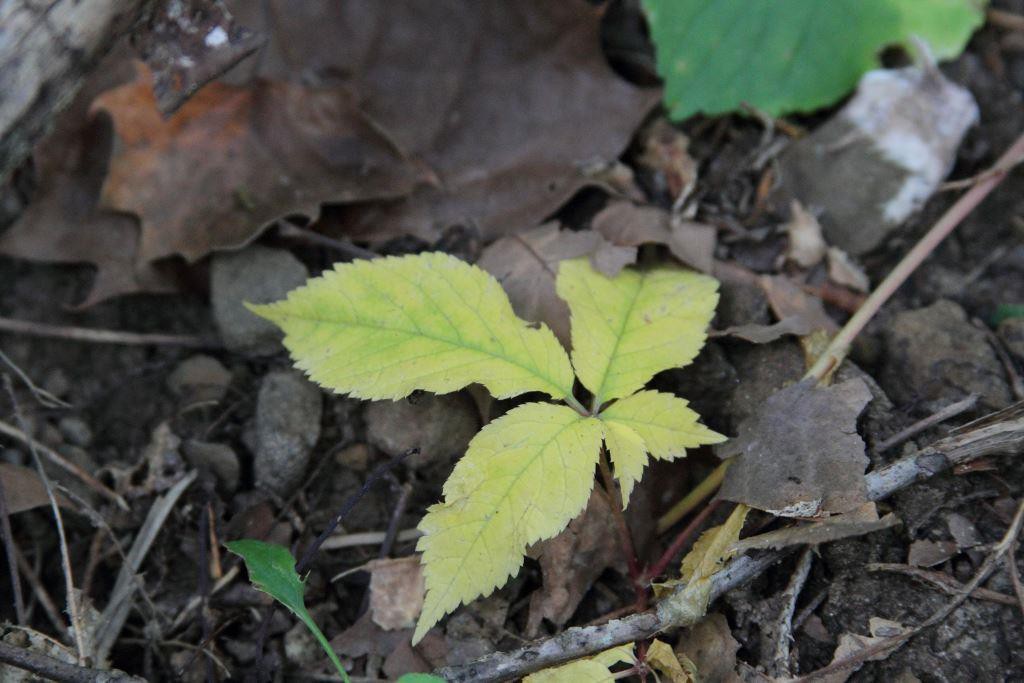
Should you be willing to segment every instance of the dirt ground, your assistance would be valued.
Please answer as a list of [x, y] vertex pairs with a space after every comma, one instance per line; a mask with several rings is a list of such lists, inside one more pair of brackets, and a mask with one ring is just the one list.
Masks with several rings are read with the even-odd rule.
[[[369, 471], [406, 443], [430, 443], [437, 457], [396, 469], [369, 491], [343, 523], [339, 535], [413, 528], [440, 491], [459, 447], [477, 428], [476, 403], [467, 393], [445, 398], [413, 397], [400, 415], [369, 415], [370, 404], [324, 393], [318, 435], [296, 486], [275, 492], [259, 485], [260, 396], [271, 373], [292, 371], [285, 351], [257, 357], [221, 349], [209, 297], [208, 258], [192, 269], [187, 291], [171, 295], [135, 294], [72, 311], [93, 276], [89, 266], [45, 265], [0, 256], [0, 316], [64, 326], [202, 336], [211, 348], [93, 343], [0, 332], [0, 350], [34, 383], [64, 401], [67, 407], [42, 403], [15, 377], [17, 405], [34, 436], [124, 495], [130, 510], [120, 509], [77, 480], [50, 468], [51, 475], [98, 511], [125, 549], [130, 547], [154, 501], [191, 469], [200, 473], [169, 513], [139, 571], [148, 599], [136, 602], [110, 655], [113, 667], [154, 680], [260, 679], [331, 680], [322, 654], [291, 617], [245, 583], [244, 572], [216, 585], [238, 562], [215, 544], [239, 537], [268, 538], [300, 550], [324, 527], [344, 500], [360, 488]], [[851, 360], [874, 381], [875, 399], [859, 423], [874, 467], [945, 434], [949, 428], [1013, 403], [1011, 379], [995, 348], [1000, 344], [1018, 374], [1024, 371], [1020, 326], [992, 323], [1001, 306], [1024, 303], [1024, 173], [1017, 169], [927, 260], [857, 341]], [[1024, 488], [1024, 464], [1018, 456], [988, 458], [983, 464], [911, 486], [879, 505], [902, 520], [896, 528], [820, 546], [796, 609], [803, 614], [792, 645], [797, 671], [808, 672], [829, 664], [842, 633], [866, 634], [872, 616], [916, 626], [951, 599], [948, 594], [910, 576], [866, 569], [870, 563], [906, 563], [913, 543], [927, 540], [944, 555], [931, 568], [966, 583], [1003, 535]], [[354, 675], [371, 677], [459, 662], [557, 630], [549, 620], [530, 625], [531, 597], [543, 584], [539, 562], [532, 559], [509, 585], [449, 618], [417, 652], [375, 631], [365, 621], [369, 573], [355, 570], [381, 555], [379, 543], [322, 551], [308, 579], [307, 603], [326, 634], [355, 665]], [[1024, 681], [1024, 616], [1017, 602], [970, 599], [941, 623], [882, 660], [866, 663], [849, 681]], [[727, 434], [773, 391], [801, 377], [804, 355], [793, 337], [759, 345], [728, 338], [712, 340], [690, 368], [662, 373], [654, 383], [688, 397], [710, 427]], [[982, 119], [961, 146], [951, 178], [966, 178], [985, 168], [1024, 128], [1024, 50], [1000, 48], [1001, 31], [987, 26], [975, 36], [967, 53], [941, 70], [978, 100]], [[684, 124], [699, 167], [702, 212], [744, 220], [739, 208], [760, 178], [746, 163], [759, 145], [764, 128], [754, 119], [735, 116]], [[724, 616], [737, 643], [741, 673], [769, 661], [773, 648], [770, 631], [797, 560], [795, 554], [710, 609]], [[680, 463], [659, 464], [646, 474], [629, 512], [644, 557], [656, 558], [673, 534], [655, 535], [652, 521], [716, 465], [715, 455], [701, 450]], [[124, 560], [104, 531], [70, 503], [63, 514], [75, 583], [99, 610], [106, 605]], [[64, 584], [52, 515], [46, 506], [11, 516], [15, 543], [63, 618]], [[787, 243], [772, 206], [747, 236], [720, 242], [715, 256], [758, 272], [772, 272]], [[921, 213], [861, 261], [875, 284], [957, 197], [956, 191], [933, 196]], [[629, 583], [612, 561], [590, 584], [566, 625], [586, 624], [630, 603]], [[726, 282], [715, 328], [768, 320], [768, 305], [761, 292]], [[872, 452], [885, 438], [972, 392], [981, 395], [977, 407], [889, 452]], [[470, 231], [451, 231], [438, 245], [400, 237], [377, 251], [395, 254], [440, 248], [474, 260], [483, 242]], [[259, 244], [289, 250], [315, 275], [339, 257], [334, 250], [267, 235]], [[584, 227], [608, 199], [600, 190], [585, 189], [557, 214], [569, 226]], [[22, 581], [33, 629], [55, 633], [36, 589]], [[0, 436], [0, 462], [32, 466], [30, 452], [18, 441]], [[1002, 563], [984, 586], [1004, 596], [1015, 596], [1010, 574]], [[4, 219], [10, 224], [22, 209], [31, 189], [8, 198]], [[0, 580], [0, 615], [13, 621], [11, 584]], [[0, 420], [17, 425], [16, 409], [5, 393], [0, 400]], [[387, 553], [394, 558], [412, 554], [414, 541], [397, 539]], [[828, 113], [791, 121], [813, 129]], [[186, 607], [205, 592], [209, 596], [206, 611]], [[829, 304], [828, 313], [841, 324], [850, 313]], [[199, 354], [215, 359], [221, 370], [193, 360]], [[514, 404], [504, 400], [489, 409], [492, 416]], [[967, 544], [953, 534], [975, 534]]]

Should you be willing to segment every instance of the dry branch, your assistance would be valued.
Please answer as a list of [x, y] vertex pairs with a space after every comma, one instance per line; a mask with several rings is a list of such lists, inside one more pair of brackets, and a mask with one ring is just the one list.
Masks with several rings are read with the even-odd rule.
[[[514, 651], [493, 653], [468, 664], [439, 669], [436, 673], [452, 683], [475, 681], [502, 681], [524, 676], [528, 673], [596, 653], [619, 644], [650, 638], [662, 631], [690, 625], [700, 619], [676, 620], [666, 617], [668, 611], [657, 608], [598, 626], [571, 628], [554, 637], [529, 644]], [[961, 427], [952, 434], [913, 454], [866, 475], [868, 497], [872, 500], [880, 500], [909, 485], [983, 456], [1001, 454], [1018, 454], [1024, 451], [1024, 401]], [[754, 578], [796, 549], [792, 548], [740, 557], [712, 578], [712, 600]]]
[[118, 38], [130, 29], [150, 4], [150, 0], [51, 0], [47, 2], [24, 0], [0, 0], [0, 137], [0, 183], [29, 154], [33, 146], [48, 129], [55, 114], [69, 104], [87, 73], [106, 53]]

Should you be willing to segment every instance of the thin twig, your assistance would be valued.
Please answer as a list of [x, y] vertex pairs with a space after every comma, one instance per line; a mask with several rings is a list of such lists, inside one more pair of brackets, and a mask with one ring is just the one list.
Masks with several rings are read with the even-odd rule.
[[[437, 673], [452, 683], [468, 681], [500, 681], [520, 678], [531, 672], [599, 652], [619, 644], [650, 638], [659, 632], [693, 624], [701, 615], [694, 614], [685, 619], [664, 618], [656, 608], [597, 626], [571, 628], [554, 637], [534, 642], [509, 652], [496, 652], [462, 665], [441, 668]], [[980, 457], [999, 454], [1019, 454], [1024, 448], [1024, 403], [1019, 403], [958, 428], [956, 432], [915, 453], [864, 476], [868, 497], [872, 501], [880, 500], [905, 487]], [[740, 557], [711, 577], [711, 601], [755, 578], [795, 550], [797, 546]]]
[[377, 466], [371, 473], [360, 489], [345, 500], [336, 515], [315, 540], [307, 547], [300, 560], [296, 563], [295, 570], [301, 577], [308, 571], [318, 551], [323, 544], [355, 506], [370, 489], [374, 483], [408, 457], [419, 452], [419, 448], [412, 448]]
[[[333, 550], [351, 547], [375, 545], [383, 543], [387, 535], [387, 531], [372, 531], [366, 532], [336, 534], [327, 538], [321, 546], [321, 551]], [[395, 541], [399, 543], [403, 543], [416, 540], [423, 535], [419, 529], [412, 528], [399, 531], [396, 536]]]
[[700, 504], [699, 503], [712, 494], [720, 485], [731, 462], [731, 458], [722, 462], [703, 480], [682, 499], [675, 504], [658, 519], [656, 530], [658, 534], [663, 533], [682, 519]]
[[43, 676], [51, 680], [66, 683], [145, 683], [144, 679], [126, 674], [119, 671], [93, 669], [70, 664], [28, 648], [17, 647], [0, 641], [0, 662]]
[[26, 386], [32, 394], [36, 401], [45, 407], [50, 408], [69, 408], [72, 406], [51, 393], [37, 386], [25, 372], [16, 364], [0, 349], [0, 360], [10, 367]]
[[165, 345], [192, 348], [219, 349], [224, 346], [219, 340], [191, 335], [153, 334], [86, 328], [71, 326], [62, 326], [0, 317], [0, 332], [91, 343], [130, 345]]
[[1024, 135], [1022, 133], [992, 167], [996, 172], [980, 181], [957, 200], [875, 289], [861, 307], [832, 340], [826, 350], [807, 373], [805, 377], [813, 377], [820, 380], [833, 371], [845, 357], [852, 342], [882, 306], [952, 230], [993, 190], [1000, 184], [1012, 167], [1024, 160]]
[[715, 499], [703, 508], [677, 536], [656, 562], [647, 570], [646, 575], [647, 579], [653, 579], [665, 573], [669, 564], [679, 555], [686, 544], [696, 533], [721, 502], [721, 499]]
[[[65, 582], [67, 606], [71, 622], [72, 637], [76, 647], [79, 666], [85, 664], [87, 655], [84, 646], [84, 626], [79, 611], [78, 598], [76, 594], [63, 520], [49, 477], [46, 472], [41, 458], [37, 450], [30, 442], [30, 450], [40, 478], [44, 486], [54, 518], [58, 535], [62, 566]], [[15, 416], [21, 430], [27, 434], [26, 425], [9, 375], [4, 374], [3, 379], [5, 389], [12, 404]]]
[[990, 8], [986, 10], [986, 17], [988, 22], [997, 27], [1013, 31], [1024, 32], [1024, 16], [1011, 12], [994, 8]]
[[876, 447], [875, 452], [879, 454], [910, 439], [914, 436], [932, 427], [975, 407], [980, 395], [973, 393], [965, 398], [949, 405], [929, 416], [913, 424], [882, 442]]
[[643, 579], [638, 558], [636, 554], [631, 532], [623, 512], [620, 493], [615, 484], [608, 460], [607, 450], [602, 446], [600, 450], [599, 465], [605, 496], [614, 518], [622, 552], [627, 562], [629, 577], [633, 586], [636, 603], [640, 609], [645, 608], [647, 603], [647, 590], [646, 583]]
[[983, 583], [1014, 544], [1024, 521], [1024, 500], [1019, 505], [1013, 521], [1003, 538], [993, 549], [971, 580], [955, 598], [922, 623], [903, 633], [883, 640], [853, 654], [845, 659], [833, 663], [798, 679], [793, 683], [816, 680], [832, 673], [858, 667], [875, 655], [894, 651], [917, 635], [944, 620], [969, 598], [972, 593]]
[[0, 420], [0, 433], [16, 439], [28, 447], [34, 452], [38, 451], [54, 464], [68, 472], [101, 495], [117, 504], [122, 509], [128, 512], [129, 506], [122, 497], [75, 464], [69, 461], [56, 451], [29, 436], [22, 424], [20, 429]]
[[332, 238], [312, 230], [295, 225], [287, 221], [278, 221], [278, 234], [282, 237], [298, 240], [314, 245], [334, 250], [354, 259], [373, 259], [378, 258], [379, 254], [367, 249], [360, 247], [349, 240], [345, 239]]
[[65, 632], [68, 628], [62, 617], [56, 604], [30, 564], [19, 549], [15, 548], [16, 560], [21, 572], [33, 590], [35, 596], [50, 622], [59, 633]]
[[803, 551], [788, 585], [782, 595], [784, 605], [776, 623], [774, 655], [769, 668], [773, 675], [777, 677], [788, 677], [792, 676], [790, 660], [790, 643], [792, 639], [793, 627], [793, 620], [797, 601], [810, 573], [813, 562], [815, 551], [814, 546], [808, 546]]
[[1024, 587], [1021, 580], [1020, 575], [1015, 556], [1019, 541], [1015, 541], [1007, 555], [1008, 570], [1011, 576], [1011, 580], [1020, 610], [1024, 617]]
[[[902, 574], [917, 579], [950, 595], [957, 595], [964, 591], [964, 585], [948, 574], [939, 571], [929, 570], [907, 564], [891, 563], [872, 563], [865, 566], [866, 571], [884, 571]], [[971, 593], [970, 597], [1006, 605], [1017, 605], [1016, 597], [980, 587]]]
[[9, 570], [17, 623], [21, 625], [28, 625], [16, 558], [15, 543], [10, 525], [9, 512], [4, 484], [0, 483], [0, 529], [3, 535], [3, 543]]

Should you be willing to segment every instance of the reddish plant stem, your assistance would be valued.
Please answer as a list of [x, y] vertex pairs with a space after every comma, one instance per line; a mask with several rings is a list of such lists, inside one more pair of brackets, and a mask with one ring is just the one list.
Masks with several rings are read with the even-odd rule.
[[627, 561], [629, 577], [633, 585], [637, 608], [641, 610], [646, 608], [647, 602], [647, 593], [643, 575], [632, 538], [631, 532], [625, 519], [622, 507], [620, 494], [615, 484], [608, 460], [607, 450], [602, 446], [599, 459], [599, 468], [601, 473], [604, 491], [616, 523], [620, 544]]
[[707, 504], [676, 537], [654, 565], [649, 568], [644, 576], [645, 582], [663, 574], [675, 556], [679, 554], [685, 545], [690, 540], [722, 501], [716, 498]]

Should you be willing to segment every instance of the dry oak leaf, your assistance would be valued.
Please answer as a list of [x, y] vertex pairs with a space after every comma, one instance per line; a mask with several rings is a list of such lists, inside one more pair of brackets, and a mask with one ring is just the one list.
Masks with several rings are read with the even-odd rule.
[[717, 231], [710, 226], [674, 217], [662, 209], [652, 206], [639, 206], [624, 200], [611, 202], [593, 218], [592, 229], [602, 235], [613, 244], [634, 247], [647, 243], [665, 244], [673, 255], [683, 263], [706, 273], [712, 272], [714, 265], [714, 252], [717, 241]]
[[422, 167], [401, 157], [365, 120], [351, 96], [342, 89], [313, 88], [290, 83], [259, 80], [246, 89], [215, 82], [200, 90], [172, 116], [164, 120], [158, 109], [149, 70], [139, 63], [135, 81], [102, 93], [91, 108], [107, 112], [113, 120], [117, 139], [101, 194], [101, 206], [139, 216], [143, 227], [138, 259], [144, 263], [178, 253], [193, 262], [214, 250], [240, 247], [255, 237], [269, 223], [289, 213], [317, 217], [321, 202], [351, 202], [402, 195], [425, 177]]
[[538, 544], [531, 552], [539, 561], [543, 578], [543, 586], [531, 595], [526, 636], [532, 638], [538, 635], [542, 619], [546, 619], [559, 628], [565, 625], [574, 614], [584, 596], [603, 572], [610, 567], [625, 570], [620, 548], [614, 537], [608, 532], [615, 522], [608, 500], [602, 492], [594, 490], [584, 511], [570, 523], [568, 527], [556, 537]]
[[508, 2], [504, 0], [437, 0], [427, 3], [410, 0], [308, 1], [269, 0], [263, 3], [236, 1], [228, 4], [240, 22], [271, 37], [261, 54], [249, 62], [249, 75], [291, 80], [312, 77], [336, 82], [358, 99], [362, 113], [406, 155], [422, 159], [437, 175], [438, 184], [421, 186], [399, 201], [369, 203], [353, 207], [344, 229], [351, 238], [379, 241], [409, 233], [434, 242], [445, 227], [458, 224], [477, 227], [485, 241], [540, 223], [585, 185], [595, 182], [583, 172], [588, 166], [617, 159], [644, 118], [660, 99], [660, 89], [637, 87], [619, 78], [609, 66], [601, 47], [601, 18], [605, 8], [581, 0]]
[[720, 457], [736, 457], [725, 476], [720, 495], [725, 499], [746, 504], [779, 516], [811, 517], [850, 512], [867, 502], [864, 474], [868, 462], [863, 441], [857, 431], [857, 419], [871, 398], [871, 391], [862, 379], [853, 379], [828, 387], [817, 387], [812, 380], [805, 380], [780, 390], [768, 398], [761, 411], [740, 423], [737, 437], [718, 448]]
[[419, 555], [413, 555], [409, 557], [377, 559], [368, 563], [367, 568], [371, 573], [369, 589], [369, 607], [373, 622], [385, 630], [390, 631], [413, 628], [422, 608], [425, 588]]
[[112, 141], [110, 121], [104, 117], [89, 118], [88, 106], [96, 94], [131, 78], [131, 68], [122, 54], [111, 55], [101, 63], [66, 110], [57, 118], [53, 131], [35, 146], [33, 160], [39, 181], [29, 204], [10, 228], [0, 234], [0, 254], [43, 263], [87, 263], [96, 267], [96, 275], [89, 290], [75, 306], [83, 308], [119, 295], [139, 292], [156, 293], [174, 291], [174, 281], [150, 263], [138, 261], [136, 257], [140, 231], [138, 222], [134, 217], [98, 207], [99, 192], [105, 175]]

